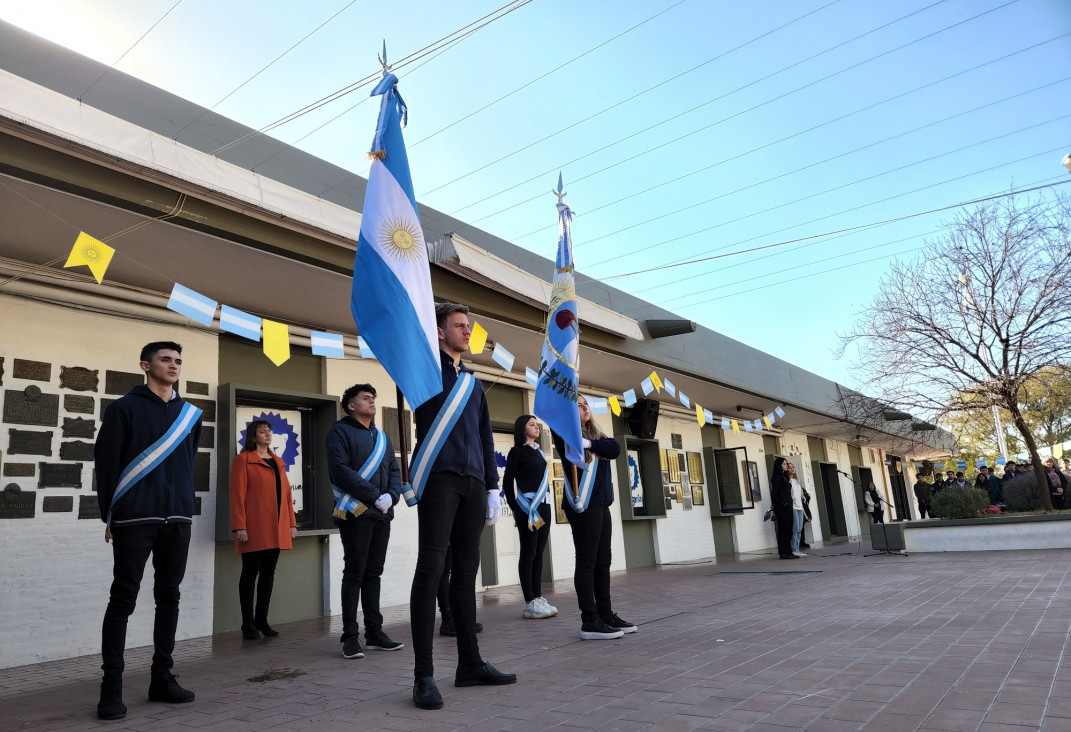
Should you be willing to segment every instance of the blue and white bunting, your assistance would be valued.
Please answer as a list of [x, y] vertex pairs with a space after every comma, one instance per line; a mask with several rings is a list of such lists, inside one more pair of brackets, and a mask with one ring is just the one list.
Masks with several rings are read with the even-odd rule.
[[360, 336], [357, 337], [360, 354], [362, 358], [375, 360], [376, 356], [368, 345], [364, 338]]
[[538, 373], [534, 370], [529, 367], [525, 367], [525, 376], [526, 380], [531, 386], [535, 387], [538, 382]]
[[703, 409], [704, 419], [707, 424], [714, 424], [714, 417], [711, 411], [707, 409]]
[[683, 392], [679, 392], [679, 400], [685, 408], [691, 408], [691, 402], [689, 397]]
[[663, 385], [667, 392], [671, 397], [676, 397], [676, 387], [671, 381], [667, 379], [663, 379]]
[[636, 394], [634, 389], [630, 389], [623, 393], [625, 407], [631, 407], [636, 403], [637, 399]]
[[721, 420], [721, 428], [724, 430], [731, 430], [731, 425], [729, 417], [723, 417]]
[[750, 420], [743, 420], [743, 424], [745, 431], [749, 433], [753, 431], [753, 426]]
[[655, 388], [651, 378], [647, 377], [642, 381], [640, 385], [644, 395], [646, 396], [650, 394]]
[[239, 335], [255, 342], [259, 342], [261, 338], [261, 319], [257, 317], [226, 305], [222, 305], [220, 312], [220, 325], [222, 330]]
[[499, 343], [496, 342], [492, 354], [492, 359], [507, 371], [512, 371], [514, 363], [514, 356], [504, 347]]
[[310, 331], [311, 347], [314, 355], [335, 358], [345, 358], [343, 335], [317, 331]]
[[595, 414], [604, 414], [608, 413], [608, 404], [606, 398], [594, 398], [592, 397], [587, 399], [589, 406], [591, 412]]
[[783, 409], [779, 406], [774, 410], [774, 411], [777, 416], [781, 418], [785, 417], [785, 413]]
[[754, 419], [754, 427], [755, 431], [760, 432], [762, 431], [763, 427], [762, 423], [760, 419], [756, 419], [755, 421]]
[[191, 319], [207, 327], [212, 325], [217, 307], [217, 302], [191, 289], [185, 287], [178, 283], [175, 283], [167, 305], [168, 308]]

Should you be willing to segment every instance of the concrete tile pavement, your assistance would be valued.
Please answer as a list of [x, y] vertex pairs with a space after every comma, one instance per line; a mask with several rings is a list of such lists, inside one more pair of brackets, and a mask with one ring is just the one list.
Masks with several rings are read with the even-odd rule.
[[100, 722], [93, 716], [99, 681], [98, 656], [0, 670], [0, 730], [235, 730], [535, 730], [557, 727], [597, 730], [749, 730], [757, 732], [864, 730], [1071, 730], [1071, 666], [1068, 662], [1071, 590], [1066, 552], [1055, 550], [895, 556], [872, 554], [856, 542], [812, 549], [810, 557], [785, 564], [772, 555], [616, 573], [612, 578], [615, 610], [641, 626], [639, 632], [614, 641], [579, 641], [579, 617], [569, 579], [544, 588], [560, 616], [545, 620], [522, 620], [519, 588], [492, 589], [480, 600], [479, 617], [487, 629], [479, 638], [484, 657], [521, 678], [516, 686], [455, 689], [451, 683], [457, 653], [452, 639], [436, 637], [437, 677], [447, 705], [440, 711], [417, 710], [410, 701], [412, 657], [406, 607], [386, 609], [386, 631], [408, 646], [399, 652], [367, 651], [364, 659], [344, 660], [340, 653], [338, 617], [279, 625], [280, 639], [244, 642], [236, 632], [179, 643], [175, 670], [198, 697], [193, 704], [170, 706], [145, 701], [150, 648], [128, 650], [125, 699], [130, 712], [124, 721]]

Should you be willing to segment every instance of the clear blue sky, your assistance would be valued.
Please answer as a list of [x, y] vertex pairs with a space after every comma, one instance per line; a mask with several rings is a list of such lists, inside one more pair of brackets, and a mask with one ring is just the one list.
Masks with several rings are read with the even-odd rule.
[[[455, 45], [397, 71], [410, 114], [406, 133], [417, 200], [553, 259], [556, 219], [551, 190], [561, 169], [576, 217], [573, 228], [578, 268], [732, 337], [847, 385], [857, 384], [849, 359], [833, 359], [836, 337], [871, 298], [881, 273], [892, 257], [908, 258], [953, 215], [947, 212], [824, 239], [627, 277], [615, 275], [876, 222], [1069, 176], [1059, 163], [1071, 147], [1071, 0], [772, 0], [764, 2], [652, 0], [648, 2], [535, 0]], [[390, 60], [401, 59], [500, 7], [506, 0], [451, 2], [316, 0], [96, 0], [0, 0], [0, 17], [108, 64], [119, 69], [253, 127], [263, 127], [378, 70], [376, 54], [386, 38]], [[273, 136], [362, 175], [378, 108], [365, 87], [272, 132]], [[295, 44], [293, 50], [231, 94]]]

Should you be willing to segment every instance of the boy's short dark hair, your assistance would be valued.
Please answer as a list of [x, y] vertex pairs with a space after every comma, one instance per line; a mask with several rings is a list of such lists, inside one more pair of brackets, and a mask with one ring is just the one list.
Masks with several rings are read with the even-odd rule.
[[169, 341], [151, 342], [142, 348], [139, 361], [144, 362], [151, 362], [154, 355], [161, 350], [173, 350], [181, 354], [182, 350], [182, 346], [177, 343]]
[[468, 307], [462, 304], [449, 302], [441, 303], [436, 306], [436, 317], [437, 327], [443, 327], [447, 318], [452, 314], [458, 312], [468, 315], [470, 311]]
[[356, 397], [359, 393], [364, 392], [371, 393], [373, 397], [377, 396], [375, 388], [371, 384], [363, 383], [361, 384], [356, 384], [346, 389], [341, 399], [341, 405], [345, 413], [349, 414], [347, 407], [350, 401]]

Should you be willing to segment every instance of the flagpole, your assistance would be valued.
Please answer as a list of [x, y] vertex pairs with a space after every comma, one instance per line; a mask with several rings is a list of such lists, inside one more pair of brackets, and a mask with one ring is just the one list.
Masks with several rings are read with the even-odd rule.
[[404, 418], [404, 397], [400, 388], [396, 386], [397, 405], [398, 433], [399, 448], [401, 455], [401, 479], [403, 484], [409, 484], [408, 445], [408, 436], [405, 429]]
[[572, 489], [574, 496], [574, 498], [577, 502], [579, 499], [578, 482], [578, 477], [577, 468], [575, 464], [570, 463], [572, 474], [573, 481], [572, 482]]

